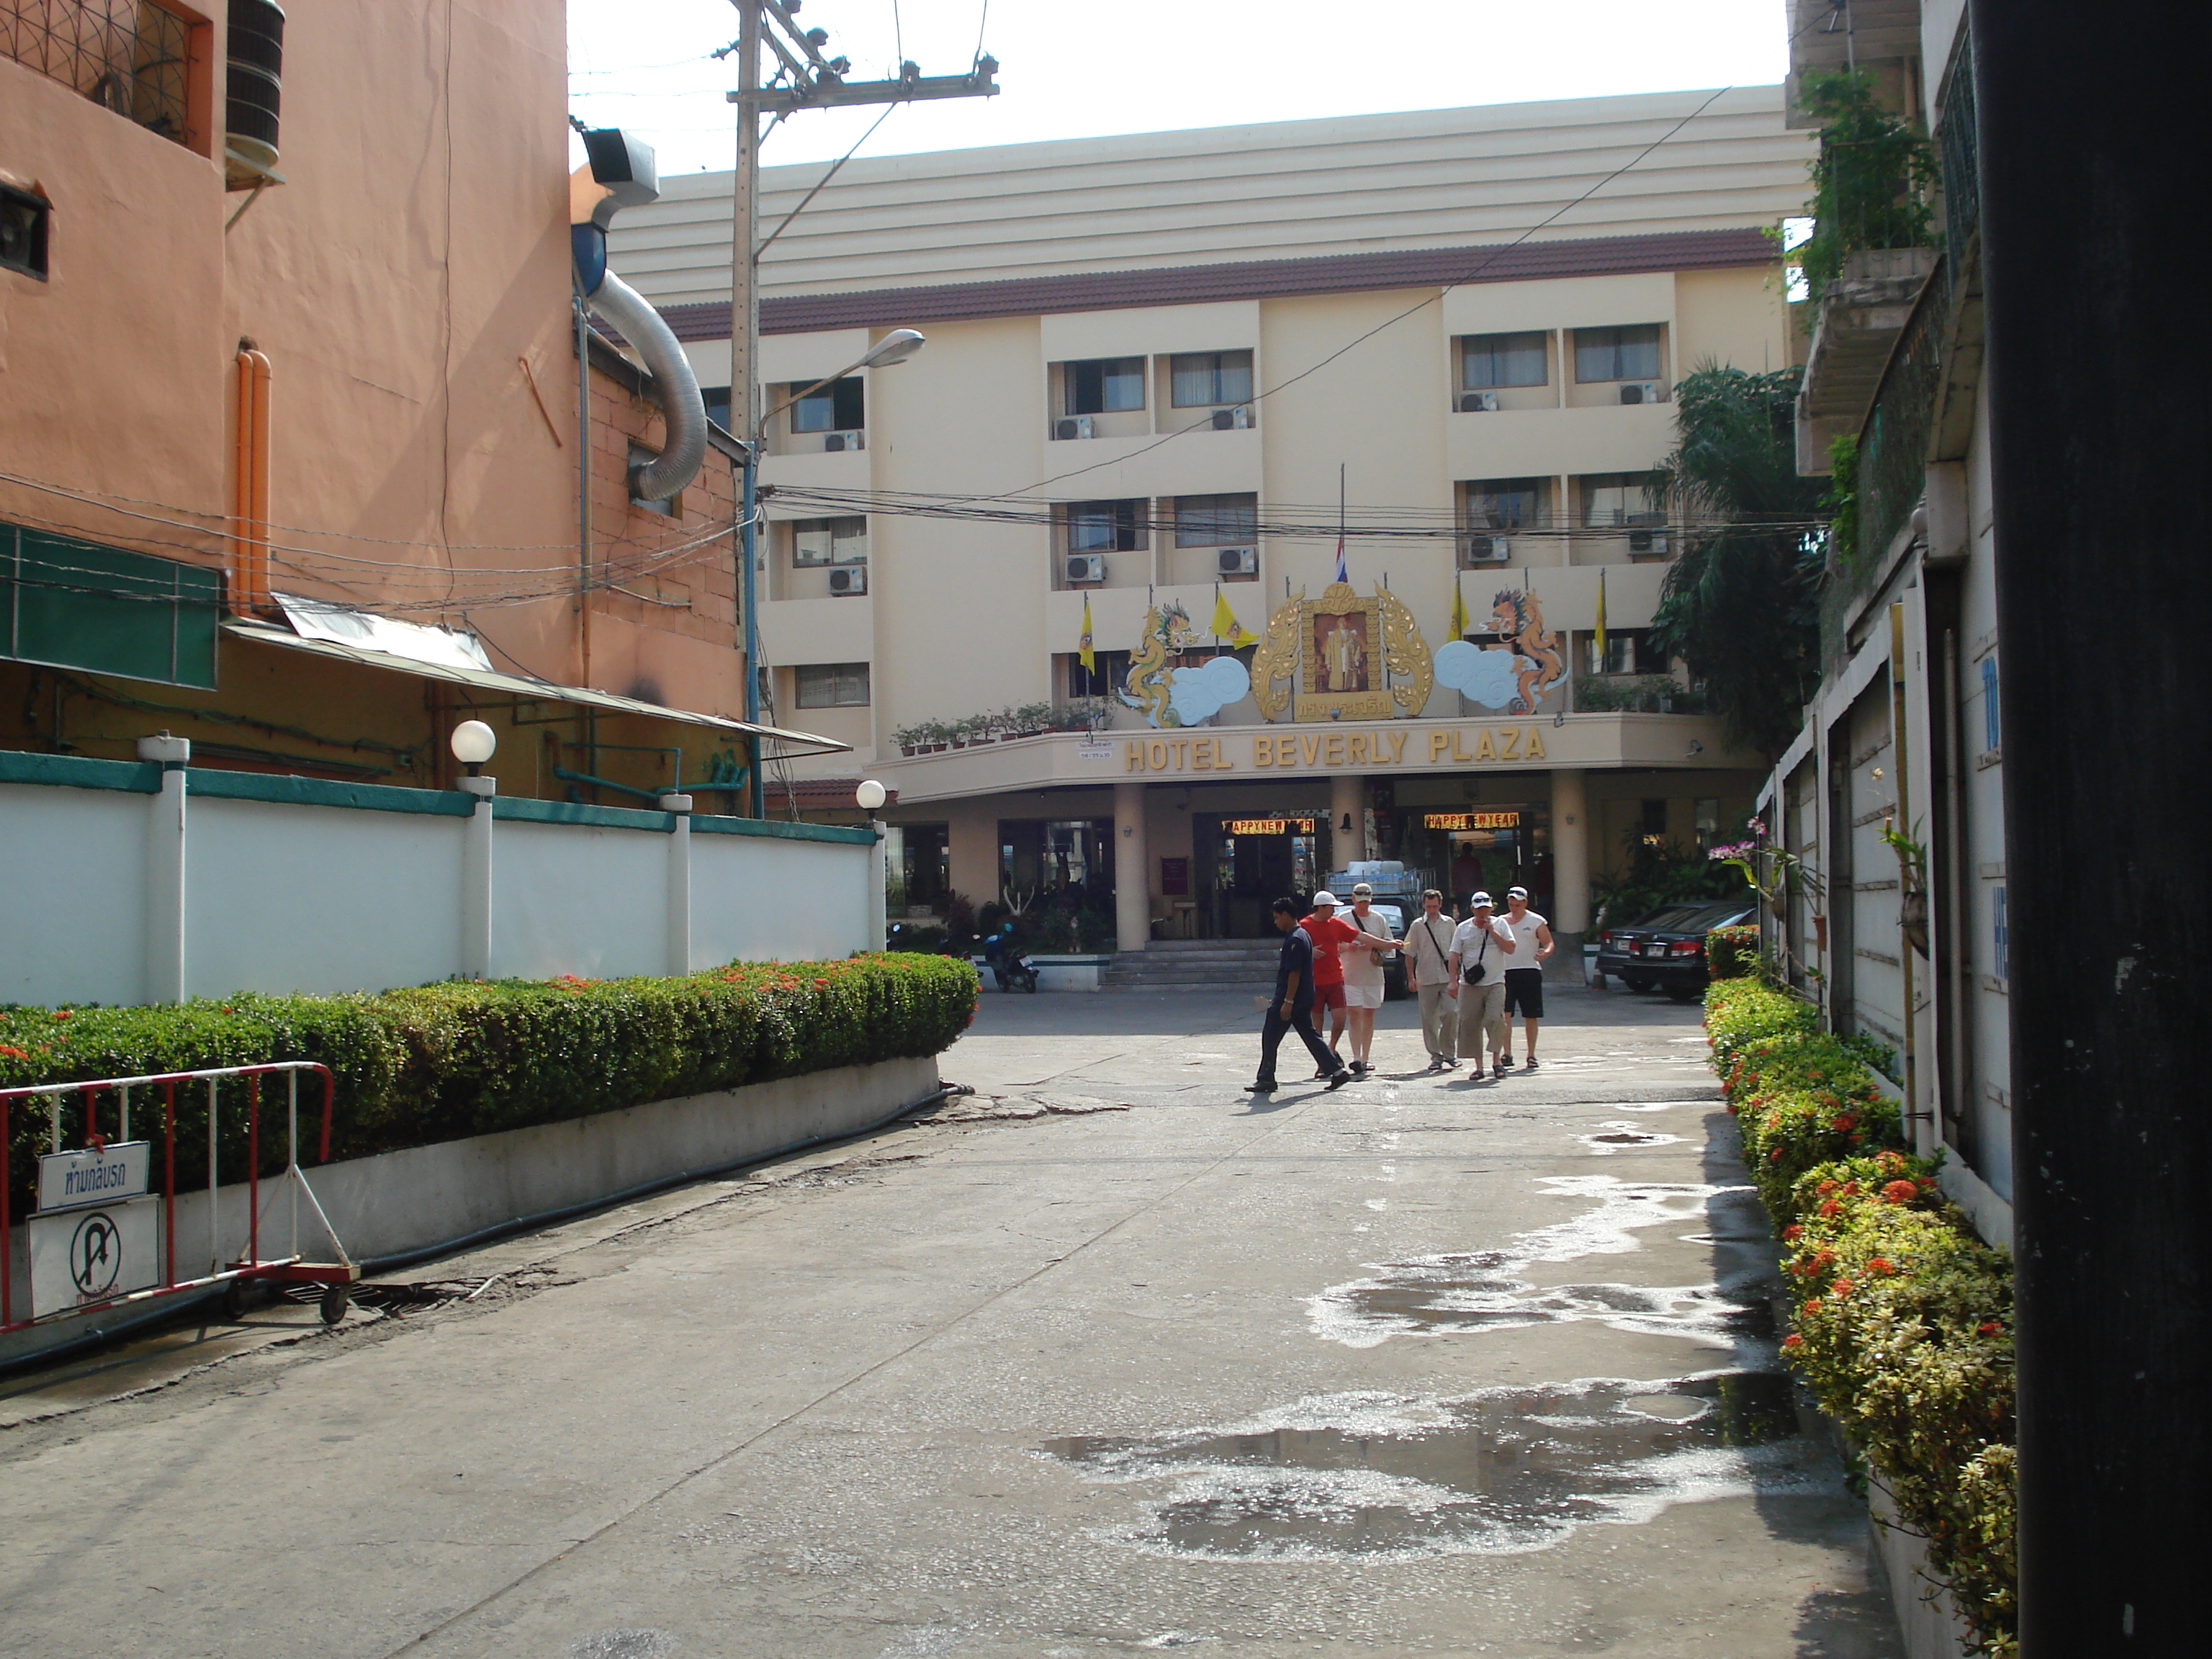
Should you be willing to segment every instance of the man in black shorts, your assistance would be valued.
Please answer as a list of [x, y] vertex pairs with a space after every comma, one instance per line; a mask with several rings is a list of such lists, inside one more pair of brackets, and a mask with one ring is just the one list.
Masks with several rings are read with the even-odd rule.
[[[1535, 1052], [1538, 1023], [1543, 1013], [1543, 975], [1539, 966], [1509, 967], [1504, 973], [1507, 1052], [1500, 1055], [1498, 1064], [1508, 1068], [1514, 1064], [1510, 1052], [1513, 1019], [1517, 1012], [1523, 1021], [1525, 1068], [1538, 1069]], [[1498, 922], [1510, 930], [1518, 947], [1510, 959], [1517, 963], [1540, 963], [1552, 954], [1556, 945], [1546, 918], [1529, 908], [1529, 896], [1525, 887], [1509, 888], [1507, 912]]]

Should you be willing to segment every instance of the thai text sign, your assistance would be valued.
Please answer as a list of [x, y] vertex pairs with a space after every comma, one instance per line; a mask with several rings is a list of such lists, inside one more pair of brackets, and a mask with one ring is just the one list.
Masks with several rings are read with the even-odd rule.
[[40, 1158], [39, 1209], [43, 1212], [93, 1204], [111, 1203], [145, 1195], [149, 1183], [150, 1142], [133, 1141], [45, 1155]]

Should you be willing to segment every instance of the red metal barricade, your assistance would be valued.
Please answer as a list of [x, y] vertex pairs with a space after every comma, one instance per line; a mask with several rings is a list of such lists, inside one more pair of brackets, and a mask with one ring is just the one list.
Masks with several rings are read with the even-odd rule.
[[[334, 1077], [326, 1066], [313, 1061], [283, 1061], [124, 1078], [0, 1089], [0, 1330], [12, 1330], [63, 1316], [150, 1299], [220, 1284], [302, 1282], [323, 1284], [322, 1317], [331, 1323], [342, 1317], [359, 1270], [347, 1255], [305, 1176], [299, 1158], [299, 1084], [302, 1073], [320, 1076], [323, 1097], [318, 1162], [329, 1159], [335, 1094]], [[46, 1097], [51, 1116], [52, 1152], [64, 1152], [65, 1109], [70, 1095], [82, 1101], [84, 1146], [104, 1152], [106, 1145], [95, 1123], [97, 1103], [110, 1090], [118, 1094], [119, 1142], [129, 1141], [131, 1091], [160, 1088], [162, 1119], [160, 1284], [114, 1295], [89, 1297], [72, 1306], [17, 1320], [14, 1305], [11, 1170], [12, 1111], [17, 1101]], [[202, 1081], [207, 1090], [209, 1271], [179, 1278], [177, 1262], [174, 1170], [177, 1087]], [[247, 1133], [247, 1236], [245, 1254], [225, 1263], [222, 1249], [218, 1174], [221, 1082], [230, 1078], [246, 1079]], [[276, 1074], [287, 1079], [288, 1164], [281, 1178], [291, 1194], [289, 1254], [263, 1258], [259, 1148], [263, 1079]], [[303, 1195], [332, 1248], [336, 1261], [307, 1261], [298, 1250], [299, 1202]]]

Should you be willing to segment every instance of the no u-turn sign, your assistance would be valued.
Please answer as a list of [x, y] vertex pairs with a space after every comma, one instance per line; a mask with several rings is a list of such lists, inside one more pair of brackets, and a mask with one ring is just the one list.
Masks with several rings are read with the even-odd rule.
[[157, 1218], [160, 1199], [147, 1197], [117, 1203], [82, 1207], [33, 1217], [28, 1222], [33, 1316], [43, 1316], [146, 1289], [160, 1282]]

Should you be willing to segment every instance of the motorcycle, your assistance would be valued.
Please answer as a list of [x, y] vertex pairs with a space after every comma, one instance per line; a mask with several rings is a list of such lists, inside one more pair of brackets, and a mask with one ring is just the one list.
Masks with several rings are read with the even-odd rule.
[[1008, 992], [1018, 989], [1033, 994], [1039, 989], [1039, 971], [1031, 957], [1014, 945], [1010, 928], [991, 937], [985, 944], [985, 960], [992, 969], [999, 990]]

